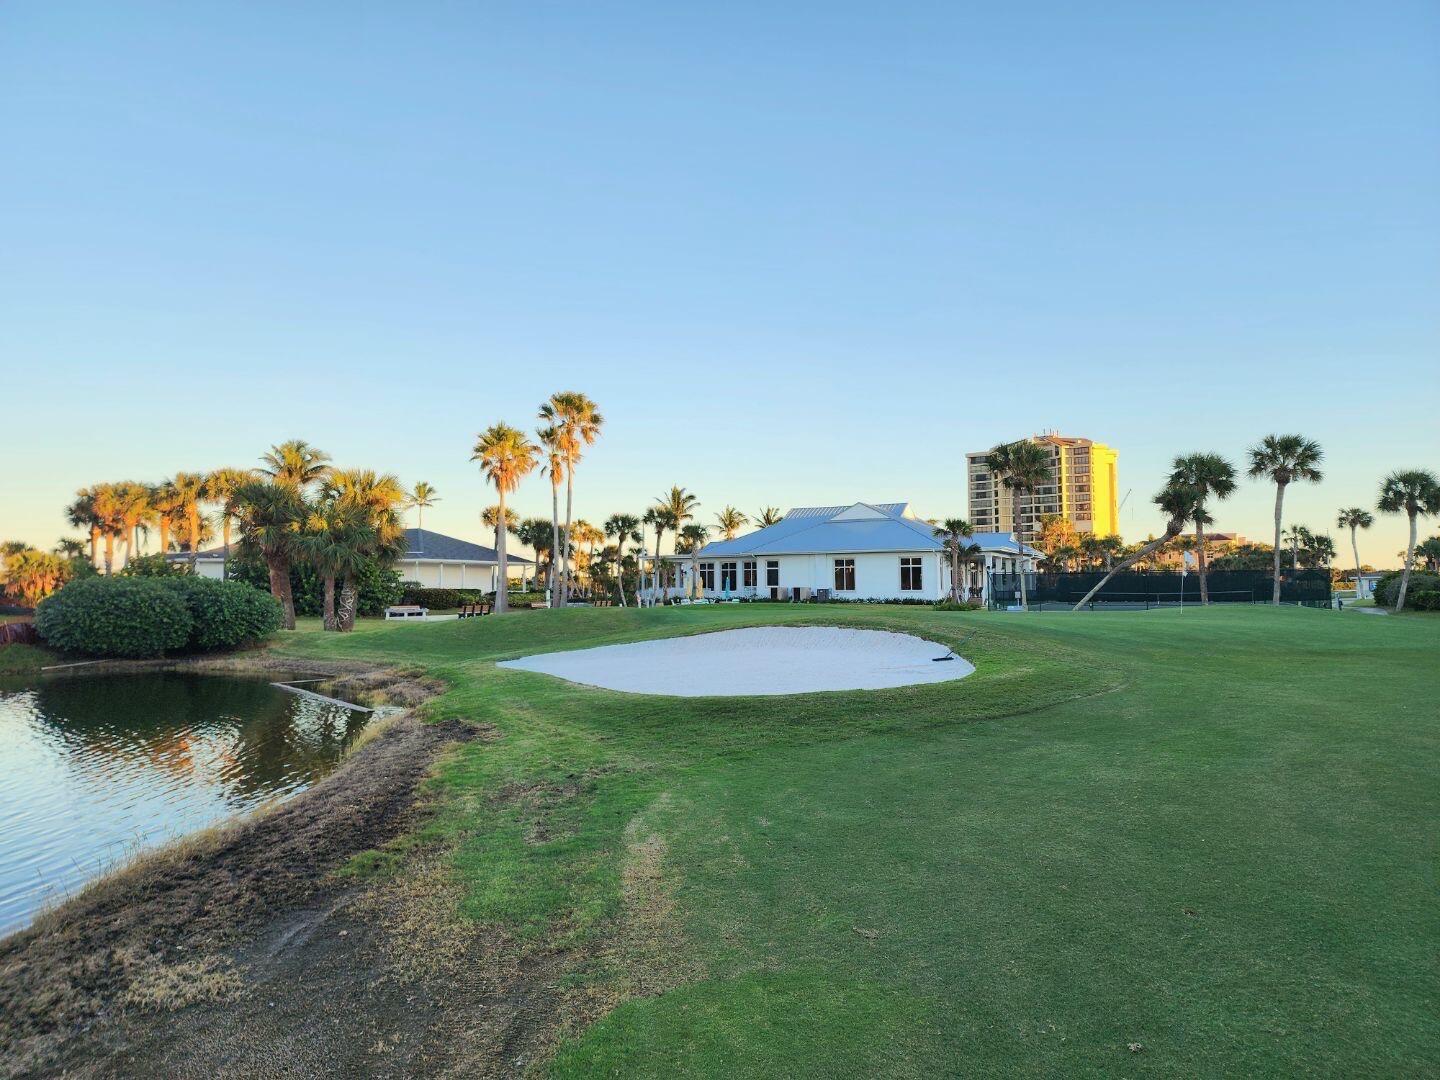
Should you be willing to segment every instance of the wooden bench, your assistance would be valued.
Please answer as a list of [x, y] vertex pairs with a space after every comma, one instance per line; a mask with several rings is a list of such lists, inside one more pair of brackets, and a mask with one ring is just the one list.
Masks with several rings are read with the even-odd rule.
[[491, 613], [491, 606], [487, 603], [482, 601], [478, 602], [465, 604], [460, 608], [457, 618], [462, 619], [485, 616]]
[[429, 612], [427, 608], [417, 605], [395, 605], [385, 608], [385, 620], [395, 619], [426, 618]]

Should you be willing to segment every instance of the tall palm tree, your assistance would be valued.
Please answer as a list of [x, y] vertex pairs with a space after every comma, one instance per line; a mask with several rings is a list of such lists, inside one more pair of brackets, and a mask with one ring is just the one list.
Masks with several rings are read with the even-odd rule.
[[114, 571], [114, 553], [115, 541], [125, 533], [125, 500], [118, 484], [104, 483], [91, 488], [91, 509], [102, 535], [104, 544], [103, 572], [109, 577]]
[[978, 545], [972, 543], [970, 539], [974, 533], [973, 527], [967, 520], [959, 518], [949, 518], [934, 528], [934, 536], [941, 540], [946, 554], [950, 557], [951, 571], [951, 597], [957, 604], [963, 600], [960, 590], [962, 578], [961, 564], [973, 557], [973, 552], [978, 549]]
[[308, 517], [308, 507], [298, 485], [286, 482], [255, 479], [239, 486], [234, 493], [236, 516], [240, 528], [242, 551], [252, 552], [262, 558], [267, 567], [271, 593], [282, 605], [285, 629], [295, 629], [295, 608], [290, 579], [290, 568], [300, 534]]
[[1021, 497], [1031, 502], [1036, 491], [1053, 480], [1050, 454], [1041, 446], [1029, 440], [1021, 440], [1013, 443], [997, 445], [987, 456], [990, 469], [997, 476], [1004, 487], [1012, 492], [1014, 525], [1022, 609], [1028, 610], [1024, 564], [1024, 548], [1021, 509]]
[[430, 507], [441, 501], [434, 486], [424, 481], [418, 481], [406, 496], [404, 506], [417, 510], [417, 528], [423, 532], [423, 510]]
[[[696, 510], [700, 504], [699, 498], [679, 486], [673, 486], [670, 490], [659, 498], [655, 507], [657, 515], [657, 525], [664, 529], [668, 529], [678, 535], [685, 523], [694, 519]], [[657, 531], [657, 544], [655, 561], [657, 586], [664, 589], [663, 572], [663, 565], [660, 560], [660, 535]]]
[[[478, 436], [472, 454], [471, 461], [478, 461], [488, 480], [496, 487], [498, 495], [498, 520], [506, 520], [506, 496], [516, 490], [520, 481], [536, 468], [540, 449], [523, 432], [502, 422], [493, 425]], [[504, 530], [497, 530], [497, 558], [499, 565], [499, 578], [494, 609], [497, 614], [507, 611], [508, 568]]]
[[76, 497], [66, 508], [66, 517], [70, 526], [87, 531], [89, 540], [89, 559], [92, 566], [98, 567], [99, 544], [102, 534], [102, 522], [95, 509], [96, 488], [92, 487], [77, 489]]
[[189, 564], [192, 574], [196, 569], [200, 539], [202, 513], [201, 505], [204, 498], [206, 477], [201, 474], [179, 472], [169, 484], [174, 494], [173, 506], [186, 524], [189, 554]]
[[623, 580], [624, 547], [627, 541], [637, 543], [641, 541], [640, 526], [640, 519], [633, 515], [623, 514], [612, 514], [603, 525], [605, 535], [615, 537], [616, 557], [616, 583], [621, 607], [627, 606]]
[[597, 545], [602, 545], [605, 538], [604, 532], [583, 519], [574, 521], [572, 529], [567, 530], [567, 535], [575, 545], [584, 545], [586, 553], [587, 587], [593, 595], [594, 589], [594, 580], [595, 550]]
[[553, 596], [553, 586], [556, 573], [556, 557], [557, 545], [551, 522], [546, 519], [538, 517], [530, 517], [519, 522], [512, 532], [521, 543], [530, 548], [535, 557], [536, 573], [543, 576], [547, 593]]
[[733, 540], [740, 530], [749, 520], [747, 516], [735, 508], [727, 505], [716, 516], [717, 523], [726, 540]]
[[571, 588], [570, 569], [574, 539], [571, 533], [573, 510], [573, 478], [584, 449], [595, 443], [605, 422], [595, 402], [583, 393], [568, 391], [554, 394], [540, 409], [540, 418], [559, 429], [565, 462], [566, 500], [564, 548], [561, 562], [564, 569], [563, 598], [567, 598]]
[[1273, 581], [1272, 604], [1280, 604], [1281, 582], [1281, 551], [1283, 520], [1283, 505], [1286, 487], [1291, 483], [1299, 481], [1318, 482], [1324, 478], [1319, 466], [1323, 459], [1323, 451], [1318, 443], [1296, 434], [1284, 435], [1268, 435], [1249, 451], [1250, 463], [1248, 472], [1251, 478], [1266, 477], [1276, 485], [1276, 497], [1274, 513]]
[[779, 522], [784, 517], [779, 508], [771, 506], [767, 506], [762, 508], [755, 518], [756, 525], [762, 528], [768, 527]]
[[1116, 574], [1141, 561], [1148, 558], [1173, 539], [1181, 534], [1195, 515], [1198, 500], [1194, 490], [1185, 485], [1171, 482], [1157, 494], [1153, 501], [1167, 515], [1167, 524], [1161, 536], [1150, 540], [1123, 558], [1071, 609], [1078, 612], [1095, 597]]
[[279, 484], [301, 490], [323, 479], [329, 470], [330, 455], [297, 438], [274, 446], [262, 456], [262, 465], [259, 471]]
[[[561, 552], [559, 506], [559, 491], [566, 472], [566, 456], [564, 448], [565, 433], [554, 423], [540, 427], [536, 433], [544, 455], [544, 462], [541, 467], [541, 473], [549, 479], [552, 495], [551, 536], [551, 570], [547, 577], [549, 597], [548, 604], [553, 608], [562, 606], [560, 575], [555, 572], [556, 557]], [[549, 407], [548, 403], [541, 407], [542, 418]]]
[[1301, 549], [1308, 546], [1314, 536], [1307, 526], [1296, 524], [1283, 531], [1283, 538], [1288, 544], [1292, 557], [1292, 571], [1299, 570], [1301, 558]]
[[[692, 600], [698, 593], [699, 569], [698, 554], [708, 541], [709, 528], [696, 522], [692, 522], [683, 526], [679, 531], [676, 544], [676, 553], [687, 553], [691, 555], [691, 569], [692, 573], [691, 596]], [[732, 535], [726, 539], [733, 539]]]
[[181, 494], [172, 480], [165, 480], [149, 487], [149, 502], [155, 518], [159, 535], [159, 547], [162, 555], [169, 552], [172, 531], [177, 520], [183, 516]]
[[149, 501], [149, 490], [145, 485], [129, 481], [123, 481], [114, 485], [114, 496], [119, 506], [122, 530], [122, 542], [124, 549], [124, 559], [128, 563], [132, 557], [138, 553], [138, 531], [140, 526], [152, 513]]
[[1419, 516], [1440, 514], [1440, 481], [1435, 474], [1427, 470], [1416, 469], [1392, 472], [1382, 483], [1376, 509], [1386, 513], [1405, 513], [1409, 520], [1409, 533], [1400, 585], [1394, 610], [1398, 613], [1403, 610], [1417, 542], [1417, 523]]
[[1201, 604], [1209, 605], [1207, 573], [1208, 565], [1204, 526], [1209, 520], [1207, 503], [1211, 500], [1220, 501], [1230, 496], [1236, 489], [1236, 472], [1233, 465], [1217, 453], [1193, 453], [1176, 457], [1172, 464], [1171, 482], [1190, 488], [1195, 493], [1196, 503], [1193, 519]]
[[232, 527], [236, 514], [235, 494], [239, 487], [251, 481], [256, 474], [253, 470], [230, 467], [221, 467], [208, 474], [205, 483], [205, 498], [219, 507], [219, 516], [222, 532], [225, 567], [223, 572], [228, 576], [231, 542]]

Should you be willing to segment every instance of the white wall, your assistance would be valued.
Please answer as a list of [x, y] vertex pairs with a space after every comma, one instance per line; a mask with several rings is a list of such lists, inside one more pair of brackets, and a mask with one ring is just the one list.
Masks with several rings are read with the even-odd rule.
[[[767, 561], [779, 562], [779, 584], [783, 598], [791, 588], [826, 589], [837, 597], [859, 599], [940, 599], [949, 583], [934, 552], [906, 554], [922, 559], [921, 590], [900, 590], [900, 553], [873, 553], [837, 556], [841, 558], [853, 558], [855, 563], [855, 589], [851, 591], [835, 591], [834, 555], [780, 555], [769, 558], [756, 556], [757, 579], [756, 596], [768, 596]], [[717, 557], [700, 561], [715, 563], [715, 594], [722, 594], [721, 565], [732, 561], [736, 563], [737, 592], [745, 593], [743, 568], [746, 558]]]

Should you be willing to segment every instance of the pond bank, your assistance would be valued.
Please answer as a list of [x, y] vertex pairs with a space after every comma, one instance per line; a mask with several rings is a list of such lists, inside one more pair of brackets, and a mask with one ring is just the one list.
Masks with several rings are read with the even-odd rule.
[[[354, 856], [384, 844], [414, 825], [423, 808], [417, 795], [436, 758], [448, 748], [476, 737], [480, 729], [459, 721], [428, 725], [407, 713], [376, 722], [348, 759], [326, 778], [283, 804], [190, 836], [151, 852], [86, 886], [80, 893], [0, 943], [0, 1076], [52, 1075], [58, 1072], [132, 1071], [124, 1062], [156, 1038], [164, 1046], [178, 1040], [186, 1014], [174, 1012], [188, 1004], [244, 997], [244, 981], [236, 952], [285, 921], [296, 908], [331, 905], [351, 887], [334, 874]], [[401, 672], [345, 662], [298, 663], [252, 653], [238, 658], [113, 664], [77, 669], [65, 678], [103, 672], [173, 670], [239, 673], [306, 672], [326, 676], [327, 691], [346, 699], [413, 706], [441, 685]]]

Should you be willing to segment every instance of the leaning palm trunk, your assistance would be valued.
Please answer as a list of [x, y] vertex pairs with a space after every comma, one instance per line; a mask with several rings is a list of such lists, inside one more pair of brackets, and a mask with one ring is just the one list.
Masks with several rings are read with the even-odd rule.
[[336, 614], [336, 582], [334, 574], [326, 574], [323, 583], [323, 628], [327, 631], [334, 631], [338, 629]]
[[1285, 488], [1285, 484], [1277, 481], [1277, 488], [1274, 515], [1273, 583], [1272, 604], [1279, 606], [1281, 594], [1281, 565], [1283, 504]]
[[623, 578], [624, 574], [623, 559], [623, 539], [617, 536], [616, 551], [616, 568], [615, 572], [618, 595], [621, 607], [627, 607]]
[[1356, 569], [1355, 590], [1355, 597], [1357, 601], [1360, 597], [1360, 589], [1361, 561], [1358, 553], [1357, 526], [1353, 523], [1350, 528], [1352, 543], [1352, 553], [1355, 560]]
[[281, 557], [267, 558], [267, 567], [269, 575], [271, 593], [282, 605], [284, 629], [295, 630], [295, 608], [290, 583], [288, 562]]
[[[1207, 564], [1205, 542], [1205, 535], [1203, 522], [1197, 515], [1195, 530], [1197, 553], [1197, 566], [1199, 578], [1201, 605], [1204, 606], [1209, 604], [1207, 576]], [[1182, 601], [1183, 599], [1183, 584], [1182, 586]]]
[[1179, 534], [1183, 526], [1183, 522], [1171, 521], [1167, 526], [1162, 536], [1151, 542], [1132, 555], [1116, 564], [1071, 610], [1079, 611], [1095, 597], [1116, 574], [1147, 558]]
[[1406, 555], [1396, 602], [1393, 611], [1398, 614], [1404, 607], [1417, 539], [1417, 514], [1412, 512], [1409, 516], [1409, 538], [1406, 550]]
[[338, 608], [335, 615], [335, 621], [340, 632], [349, 632], [353, 630], [355, 624], [358, 592], [355, 578], [353, 574], [346, 574], [343, 578], [339, 594]]

